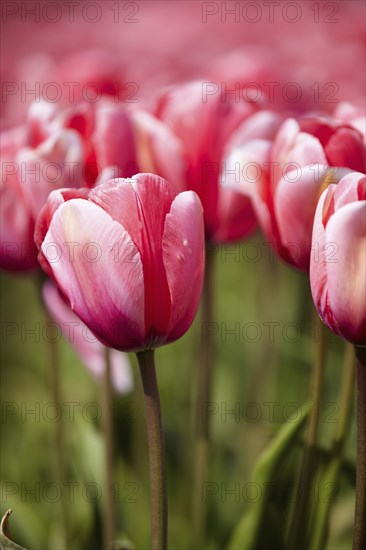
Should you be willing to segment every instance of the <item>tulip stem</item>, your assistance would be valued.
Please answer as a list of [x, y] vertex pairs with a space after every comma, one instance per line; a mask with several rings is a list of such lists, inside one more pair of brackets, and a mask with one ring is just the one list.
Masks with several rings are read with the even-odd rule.
[[210, 433], [209, 416], [203, 417], [204, 408], [211, 399], [213, 352], [212, 338], [210, 336], [203, 339], [203, 335], [207, 334], [206, 330], [212, 321], [213, 274], [214, 266], [214, 254], [207, 250], [206, 255], [205, 275], [202, 299], [201, 362], [197, 371], [197, 383], [195, 429], [195, 444], [194, 467], [192, 520], [193, 526], [193, 539], [198, 548], [202, 549], [205, 529], [205, 508], [202, 498], [202, 490], [204, 481], [207, 474], [207, 467], [209, 455], [209, 447]]
[[[323, 481], [329, 487], [333, 487], [337, 492], [340, 469], [342, 465], [342, 459], [344, 447], [347, 438], [352, 417], [354, 398], [355, 367], [354, 352], [352, 344], [346, 342], [345, 347], [343, 372], [339, 402], [340, 418], [333, 441], [332, 458], [322, 477]], [[331, 508], [331, 504], [334, 500], [331, 494], [330, 498], [325, 499], [318, 511], [315, 518], [315, 523], [310, 550], [317, 550], [326, 546], [326, 541], [329, 524], [329, 517]]]
[[[64, 495], [63, 484], [65, 480], [65, 474], [64, 449], [65, 445], [62, 413], [61, 417], [55, 422], [52, 437], [52, 450], [54, 457], [53, 463], [56, 482], [60, 488], [61, 493], [59, 513], [60, 522], [56, 530], [56, 535], [60, 549], [67, 548], [68, 542], [68, 514], [67, 503]], [[58, 411], [62, 411], [62, 404], [59, 357], [57, 346], [57, 342], [48, 340], [46, 347], [46, 352], [48, 356], [48, 372], [50, 393], [54, 404]], [[43, 321], [46, 326], [54, 324], [45, 305], [42, 294], [42, 288], [44, 280], [42, 276], [36, 278], [36, 292], [42, 307]]]
[[110, 349], [105, 348], [105, 365], [103, 385], [102, 404], [102, 423], [104, 438], [104, 443], [105, 457], [104, 464], [105, 468], [104, 483], [104, 506], [103, 513], [104, 517], [103, 528], [104, 550], [110, 550], [115, 536], [115, 513], [113, 489], [114, 475], [114, 456], [113, 433], [113, 394], [111, 378]]
[[355, 517], [353, 540], [353, 550], [365, 550], [366, 546], [366, 347], [356, 347], [357, 369], [356, 373], [357, 383], [357, 450], [356, 473], [356, 494]]
[[326, 357], [326, 345], [324, 347], [325, 327], [315, 311], [314, 336], [314, 356], [311, 383], [310, 392], [310, 399], [313, 405], [310, 414], [303, 456], [300, 473], [300, 497], [294, 512], [290, 527], [289, 538], [289, 548], [295, 548], [297, 549], [306, 548], [306, 536], [304, 536], [304, 529], [307, 530], [309, 517], [308, 511], [310, 495], [312, 490], [313, 479], [317, 464], [317, 446], [319, 419], [319, 412], [323, 393]]
[[[64, 491], [62, 489], [65, 478], [64, 447], [64, 433], [62, 415], [61, 417], [55, 424], [54, 435], [55, 473], [58, 484], [62, 491], [60, 500], [61, 532], [59, 532], [60, 542], [64, 548], [67, 548], [68, 520], [67, 503], [63, 495]], [[60, 368], [57, 351], [56, 342], [50, 342], [48, 346], [49, 350], [49, 367], [50, 378], [51, 394], [56, 408], [60, 411], [62, 410], [60, 375]]]
[[150, 472], [151, 504], [151, 550], [166, 550], [167, 546], [167, 496], [165, 462], [163, 434], [159, 393], [155, 369], [154, 355], [154, 351], [150, 350], [137, 353], [145, 399], [145, 403], [149, 452]]

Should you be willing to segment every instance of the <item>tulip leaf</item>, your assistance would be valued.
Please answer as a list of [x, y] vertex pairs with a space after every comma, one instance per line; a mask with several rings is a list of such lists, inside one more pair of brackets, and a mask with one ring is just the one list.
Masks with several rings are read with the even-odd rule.
[[[252, 504], [251, 511], [245, 514], [233, 532], [228, 545], [228, 550], [254, 550], [259, 547], [263, 549], [263, 540], [259, 542], [259, 536], [264, 537], [269, 536], [268, 548], [285, 548], [284, 535], [284, 528], [281, 530], [281, 521], [270, 497], [270, 491], [266, 490], [262, 494], [262, 498]], [[274, 439], [260, 457], [253, 473], [254, 481], [261, 487], [268, 487], [274, 482], [281, 464], [289, 454], [300, 434], [310, 411], [311, 405], [307, 403], [303, 407], [301, 416], [283, 425]], [[268, 524], [263, 525], [264, 518]], [[269, 529], [269, 522], [272, 528]]]
[[9, 509], [5, 514], [1, 520], [0, 533], [0, 550], [26, 550], [25, 548], [17, 544], [10, 539], [9, 524], [9, 518], [13, 510]]

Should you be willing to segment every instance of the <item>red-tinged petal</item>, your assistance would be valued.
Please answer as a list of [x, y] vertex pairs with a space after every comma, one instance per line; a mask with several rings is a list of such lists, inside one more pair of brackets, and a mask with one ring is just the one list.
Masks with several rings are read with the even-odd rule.
[[174, 199], [169, 213], [166, 218], [163, 239], [163, 257], [171, 298], [171, 312], [166, 341], [171, 341], [175, 340], [184, 334], [192, 323], [198, 308], [203, 284], [204, 268], [204, 230], [201, 204], [196, 194], [188, 191], [180, 194]]
[[[58, 325], [65, 339], [72, 345], [87, 369], [98, 378], [102, 378], [105, 371], [105, 348], [97, 338], [90, 332], [88, 328], [74, 313], [64, 300], [58, 290], [51, 282], [47, 281], [43, 287], [43, 297], [47, 308], [52, 317]], [[133, 384], [131, 368], [128, 359], [127, 355], [112, 349], [110, 352], [111, 366], [111, 375], [114, 388], [121, 393], [126, 393], [132, 390]]]
[[91, 191], [89, 199], [104, 209], [115, 220], [119, 222], [124, 226], [140, 253], [144, 271], [145, 289], [145, 321], [147, 334], [164, 334], [169, 320], [170, 312], [170, 297], [163, 263], [161, 246], [165, 220], [176, 194], [174, 187], [161, 178], [151, 174], [138, 174], [129, 179], [116, 179], [100, 185]]
[[300, 127], [301, 131], [312, 135], [317, 138], [320, 142], [323, 148], [325, 147], [331, 137], [334, 133], [336, 129], [337, 123], [333, 120], [327, 117], [323, 117], [315, 117], [305, 118], [300, 121]]
[[175, 185], [177, 191], [182, 191], [186, 188], [185, 175], [187, 164], [184, 159], [184, 155], [182, 143], [166, 125], [149, 113], [141, 111], [136, 111], [131, 114], [135, 129], [135, 136], [139, 170], [141, 172], [148, 173], [153, 173], [163, 177]]
[[346, 339], [356, 344], [366, 344], [366, 213], [366, 200], [345, 205], [335, 212], [328, 222], [326, 229], [326, 237], [327, 245], [335, 247], [334, 254], [327, 264], [327, 280], [328, 300], [333, 313], [338, 332]]
[[117, 167], [119, 177], [130, 177], [138, 171], [133, 128], [130, 118], [126, 111], [121, 107], [109, 102], [103, 102], [96, 111], [95, 126], [94, 132], [92, 136], [92, 141], [96, 156], [97, 163], [101, 169], [111, 166]]
[[113, 220], [123, 225], [133, 241], [141, 253], [143, 249], [141, 238], [142, 222], [138, 206], [138, 202], [136, 194], [132, 186], [132, 179], [115, 178], [117, 179], [105, 181], [100, 184], [90, 191], [89, 199], [102, 208], [111, 216]]
[[113, 219], [123, 225], [140, 252], [143, 259], [149, 251], [149, 245], [146, 249], [144, 239], [144, 223], [147, 222], [149, 228], [148, 233], [156, 238], [157, 248], [161, 242], [165, 217], [169, 210], [176, 193], [173, 187], [157, 176], [149, 174], [141, 174], [128, 179], [119, 178], [102, 183], [90, 191], [89, 199], [104, 209]]
[[217, 230], [212, 237], [212, 241], [218, 243], [227, 243], [243, 239], [251, 234], [254, 230], [256, 226], [256, 219], [250, 199], [239, 193], [228, 188], [220, 187], [219, 207], [219, 215], [220, 223]]
[[141, 221], [141, 246], [140, 251], [144, 268], [145, 288], [145, 319], [147, 332], [153, 334], [165, 334], [166, 329], [170, 316], [171, 303], [169, 289], [163, 262], [162, 245], [165, 219], [171, 208], [172, 203], [176, 195], [176, 191], [173, 186], [160, 177], [150, 174], [139, 174], [132, 177], [132, 185], [138, 199], [138, 208]]
[[[318, 165], [314, 171], [314, 166], [307, 166], [298, 171], [288, 173], [286, 177], [281, 179], [277, 187], [275, 197], [275, 214], [282, 244], [288, 250], [288, 258], [284, 258], [300, 269], [307, 271], [309, 267], [311, 246], [311, 239], [314, 216], [320, 193], [322, 188], [336, 181], [331, 168]], [[343, 175], [339, 169], [338, 178]]]
[[52, 269], [54, 277], [60, 289], [68, 299], [73, 310], [101, 341], [114, 348], [126, 351], [144, 348], [145, 338], [144, 307], [144, 291], [143, 272], [140, 254], [123, 226], [114, 221], [107, 213], [92, 202], [79, 199], [72, 199], [59, 207], [53, 217], [47, 234], [42, 245], [42, 250]]
[[366, 171], [366, 149], [363, 143], [362, 136], [357, 130], [349, 128], [340, 128], [331, 136], [325, 148], [325, 151], [329, 165], [334, 166], [347, 167], [355, 171], [364, 172]]

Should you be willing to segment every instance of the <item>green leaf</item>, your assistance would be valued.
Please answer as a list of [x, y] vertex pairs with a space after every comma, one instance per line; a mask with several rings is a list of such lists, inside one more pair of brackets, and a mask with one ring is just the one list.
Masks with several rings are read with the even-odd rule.
[[[285, 548], [284, 537], [284, 530], [278, 529], [278, 522], [273, 522], [269, 521], [274, 517], [274, 512], [270, 497], [270, 491], [262, 491], [262, 498], [253, 504], [249, 512], [245, 514], [234, 531], [229, 542], [228, 550], [254, 550], [260, 546], [263, 550], [263, 541], [259, 541], [259, 536], [268, 537], [268, 548]], [[311, 404], [304, 404], [301, 416], [283, 425], [274, 439], [260, 457], [253, 473], [254, 482], [262, 488], [274, 482], [281, 464], [292, 450], [296, 442], [299, 437], [311, 408]], [[275, 530], [270, 530], [268, 525], [274, 523]], [[269, 524], [263, 525], [264, 518]]]
[[10, 516], [12, 512], [12, 509], [9, 509], [2, 518], [0, 528], [0, 550], [26, 550], [25, 548], [15, 543], [10, 539], [10, 535], [8, 521]]

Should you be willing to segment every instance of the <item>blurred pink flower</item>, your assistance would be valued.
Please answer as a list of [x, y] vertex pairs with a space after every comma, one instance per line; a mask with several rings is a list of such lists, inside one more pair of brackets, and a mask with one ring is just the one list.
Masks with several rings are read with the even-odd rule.
[[353, 173], [341, 179], [338, 185], [330, 185], [321, 196], [316, 211], [313, 233], [314, 248], [311, 256], [310, 271], [310, 279], [313, 298], [316, 307], [323, 321], [332, 331], [353, 343], [359, 345], [366, 345], [366, 183], [365, 174]]
[[0, 265], [6, 269], [26, 270], [37, 266], [33, 236], [35, 219], [51, 191], [58, 188], [71, 187], [91, 187], [114, 177], [129, 177], [139, 171], [150, 171], [168, 178], [179, 188], [183, 188], [183, 175], [184, 165], [181, 147], [178, 140], [164, 124], [150, 114], [143, 111], [127, 112], [123, 106], [104, 100], [95, 105], [81, 101], [66, 110], [46, 102], [33, 103], [29, 111], [26, 127], [4, 132], [2, 143], [2, 219], [3, 231], [2, 235]]
[[[90, 372], [94, 376], [98, 379], [102, 379], [105, 369], [105, 348], [95, 337], [89, 330], [85, 324], [76, 316], [61, 296], [56, 286], [48, 280], [43, 287], [43, 298], [48, 311], [62, 332], [65, 339], [73, 346], [81, 361]], [[133, 378], [130, 364], [127, 355], [112, 349], [110, 352], [112, 382], [115, 390], [121, 393], [129, 393], [133, 388]]]
[[318, 116], [304, 118], [299, 121], [288, 118], [281, 127], [273, 143], [267, 139], [257, 139], [233, 149], [227, 161], [230, 168], [237, 163], [243, 168], [253, 165], [252, 173], [247, 171], [240, 181], [231, 181], [231, 186], [236, 189], [240, 189], [251, 199], [264, 234], [282, 258], [297, 268], [308, 272], [310, 261], [312, 224], [318, 199], [323, 190], [331, 183], [336, 183], [351, 170], [364, 170], [365, 148], [361, 134], [354, 128], [331, 118]]
[[[3, 24], [2, 79], [9, 87], [3, 106], [3, 124], [8, 128], [24, 120], [27, 107], [38, 89], [40, 97], [47, 98], [47, 84], [53, 82], [60, 86], [63, 102], [68, 101], [69, 89], [64, 82], [76, 82], [75, 94], [82, 94], [85, 84], [96, 82], [104, 94], [115, 95], [117, 86], [124, 94], [124, 86], [132, 82], [138, 91], [136, 97], [141, 105], [145, 106], [160, 87], [195, 78], [207, 78], [218, 83], [238, 80], [245, 83], [251, 80], [258, 84], [270, 82], [276, 85], [281, 99], [284, 84], [294, 82], [300, 89], [302, 97], [288, 108], [297, 110], [310, 99], [316, 109], [330, 112], [338, 101], [351, 101], [359, 107], [364, 104], [365, 74], [353, 68], [365, 66], [365, 7], [363, 2], [352, 0], [326, 5], [319, 4], [253, 3], [202, 3], [177, 0], [173, 3], [156, 0], [152, 2], [132, 2], [126, 9], [118, 4], [97, 3], [97, 21], [91, 22], [83, 2], [69, 4], [61, 1], [54, 3], [61, 14], [56, 21], [47, 17], [47, 10], [42, 11], [42, 3], [37, 3], [39, 16], [27, 14], [27, 2], [9, 3], [4, 10]], [[129, 101], [122, 95], [121, 101]]]
[[[227, 242], [245, 237], [254, 229], [256, 222], [250, 202], [247, 198], [231, 188], [220, 185], [220, 174], [225, 151], [229, 143], [233, 143], [245, 134], [247, 138], [258, 131], [256, 124], [259, 106], [248, 101], [234, 102], [231, 96], [223, 95], [220, 89], [210, 82], [194, 81], [170, 88], [161, 95], [158, 101], [156, 111], [158, 117], [171, 128], [182, 144], [186, 163], [184, 188], [194, 190], [200, 198], [204, 209], [206, 239], [215, 242]], [[275, 116], [270, 123], [273, 129], [278, 127], [278, 122]], [[266, 133], [270, 130], [266, 128]]]
[[[1, 222], [2, 226], [1, 241], [0, 266], [6, 269], [17, 270], [27, 270], [37, 267], [36, 254], [36, 249], [33, 242], [33, 236], [35, 220], [50, 191], [61, 186], [77, 186], [80, 182], [79, 171], [82, 164], [82, 144], [76, 133], [68, 130], [59, 130], [38, 146], [34, 148], [27, 147], [26, 130], [22, 127], [3, 133], [1, 141]], [[74, 165], [74, 177], [70, 176], [70, 165]]]

